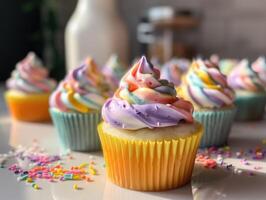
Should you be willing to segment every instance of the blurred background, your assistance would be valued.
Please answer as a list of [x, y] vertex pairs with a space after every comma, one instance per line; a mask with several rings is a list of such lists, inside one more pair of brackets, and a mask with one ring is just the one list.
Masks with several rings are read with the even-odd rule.
[[[63, 78], [68, 63], [74, 63], [70, 59], [81, 59], [73, 56], [79, 49], [75, 45], [81, 38], [83, 45], [92, 47], [90, 51], [100, 49], [103, 55], [105, 50], [107, 55], [111, 50], [124, 53], [124, 62], [129, 64], [135, 58], [144, 53], [151, 57], [163, 62], [175, 56], [191, 58], [198, 55], [209, 57], [213, 52], [224, 58], [246, 58], [254, 59], [260, 55], [265, 55], [266, 49], [265, 41], [266, 29], [266, 14], [265, 10], [266, 1], [256, 0], [232, 0], [228, 1], [218, 0], [138, 0], [68, 0], [10, 0], [1, 2], [0, 11], [1, 15], [0, 48], [0, 61], [1, 65], [0, 72], [0, 81], [6, 80], [18, 61], [25, 57], [28, 51], [34, 51], [43, 59], [45, 64], [51, 71], [51, 76], [59, 79]], [[76, 32], [77, 42], [70, 33], [78, 27], [82, 27], [81, 19], [76, 17], [78, 12], [90, 13], [91, 10], [95, 11], [93, 16], [89, 16], [95, 23], [90, 22], [90, 32], [81, 37]], [[101, 35], [114, 43], [103, 47], [97, 43], [101, 39], [94, 39], [97, 35]], [[107, 17], [106, 25], [118, 31], [114, 36], [101, 26]], [[96, 60], [101, 66], [105, 62], [105, 58], [95, 54]], [[67, 23], [69, 30], [69, 36], [65, 38]], [[83, 24], [86, 23], [86, 17], [83, 17]], [[77, 5], [83, 3], [81, 10]], [[115, 13], [118, 18], [112, 17]], [[113, 48], [108, 51], [109, 45]], [[90, 2], [89, 5], [83, 2]], [[85, 8], [87, 6], [94, 9]], [[70, 24], [72, 19], [72, 28]]]

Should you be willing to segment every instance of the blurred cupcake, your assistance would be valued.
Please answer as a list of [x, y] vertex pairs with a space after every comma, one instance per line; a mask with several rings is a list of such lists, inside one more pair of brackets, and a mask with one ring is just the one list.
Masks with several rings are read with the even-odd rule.
[[227, 85], [226, 76], [221, 73], [216, 65], [208, 61], [204, 61], [200, 59], [196, 59], [192, 64], [181, 85], [179, 90], [181, 97], [190, 101], [193, 103], [195, 109], [194, 114], [195, 119], [202, 123], [205, 129], [200, 145], [201, 147], [220, 146], [227, 144], [227, 141], [235, 114], [235, 106], [233, 105], [234, 97], [234, 93], [231, 88]]
[[166, 63], [165, 63], [163, 67], [162, 68], [161, 78], [164, 79], [168, 80], [173, 83], [174, 83], [175, 86], [179, 86], [181, 82], [182, 75], [187, 71], [190, 64], [190, 61], [186, 59], [173, 59]]
[[111, 90], [116, 91], [114, 90], [118, 87], [120, 80], [124, 74], [125, 74], [127, 69], [126, 68], [121, 62], [118, 56], [116, 55], [112, 55], [107, 62], [103, 69], [103, 73], [105, 77], [107, 82], [109, 85]]
[[251, 66], [253, 70], [257, 73], [261, 81], [264, 86], [265, 91], [266, 89], [266, 62], [265, 57], [262, 56], [260, 57], [256, 60], [253, 62]]
[[31, 51], [23, 60], [16, 64], [16, 68], [12, 73], [11, 78], [7, 80], [7, 87], [8, 89], [5, 93], [5, 98], [11, 114], [15, 119], [23, 121], [36, 122], [42, 122], [50, 120], [49, 109], [49, 96], [52, 91], [56, 86], [55, 80], [48, 78], [48, 71], [43, 65], [39, 58]]
[[253, 120], [259, 120], [263, 118], [266, 101], [265, 83], [262, 78], [264, 77], [263, 73], [262, 66], [259, 67], [259, 62], [254, 62], [251, 68], [247, 59], [243, 59], [231, 72], [228, 77], [228, 84], [235, 90], [236, 94], [236, 98], [235, 103], [237, 107], [237, 111], [236, 120], [240, 121]]
[[176, 97], [176, 92], [173, 84], [165, 80], [160, 79], [160, 71], [147, 61], [145, 57], [142, 57], [121, 80], [120, 86], [113, 97], [107, 100], [102, 109], [103, 122], [99, 124], [98, 129], [101, 141], [109, 179], [116, 184], [122, 187], [136, 190], [147, 191], [155, 191], [171, 189], [182, 186], [190, 181], [196, 154], [202, 132], [202, 126], [198, 123], [193, 121], [192, 113], [193, 109], [192, 104], [187, 101]]
[[211, 62], [216, 65], [218, 66], [219, 64], [220, 58], [218, 54], [213, 54], [210, 56], [210, 60], [209, 58], [210, 62]]
[[92, 59], [88, 58], [81, 66], [71, 71], [52, 94], [50, 100], [50, 112], [61, 142], [64, 148], [79, 151], [91, 151], [100, 149], [100, 144], [97, 132], [97, 125], [101, 119], [101, 115], [100, 110], [106, 98], [106, 92], [108, 88], [101, 73]]
[[238, 63], [239, 61], [236, 59], [231, 59], [227, 58], [229, 59], [221, 59], [219, 62], [219, 67], [222, 73], [228, 76], [228, 75]]

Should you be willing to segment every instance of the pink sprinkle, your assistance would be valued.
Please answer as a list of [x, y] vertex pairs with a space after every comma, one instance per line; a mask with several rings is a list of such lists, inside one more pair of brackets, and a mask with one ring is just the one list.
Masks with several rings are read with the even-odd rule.
[[255, 170], [259, 170], [264, 169], [260, 166], [255, 166], [254, 168]]
[[252, 172], [249, 172], [248, 174], [249, 176], [253, 176], [256, 175]]

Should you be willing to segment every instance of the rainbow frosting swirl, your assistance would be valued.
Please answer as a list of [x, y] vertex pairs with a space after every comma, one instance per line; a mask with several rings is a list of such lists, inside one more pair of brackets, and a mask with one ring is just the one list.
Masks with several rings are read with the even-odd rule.
[[256, 61], [252, 63], [252, 66], [251, 66], [253, 70], [257, 73], [262, 82], [263, 82], [264, 88], [266, 88], [266, 61], [265, 57], [259, 57]]
[[168, 82], [167, 80], [159, 79], [160, 75], [160, 71], [154, 67], [151, 63], [147, 61], [145, 57], [142, 57], [125, 75], [120, 82], [120, 86], [112, 98], [107, 100], [102, 109], [102, 116], [105, 121], [115, 127], [130, 130], [136, 130], [144, 128], [166, 127], [178, 125], [181, 122], [193, 123], [193, 119], [192, 115], [193, 107], [191, 103], [182, 99], [176, 98], [176, 92], [173, 84]]
[[234, 100], [234, 94], [233, 90], [229, 87], [227, 83], [226, 76], [222, 74], [219, 70], [218, 66], [217, 66], [209, 61], [204, 61], [200, 59], [196, 59], [191, 65], [190, 69], [186, 75], [181, 86], [182, 90], [182, 94], [185, 99], [191, 100], [195, 108], [219, 108], [227, 106], [232, 105]]
[[174, 83], [175, 86], [179, 86], [181, 82], [182, 75], [186, 72], [190, 64], [190, 61], [186, 59], [173, 59], [163, 65], [161, 73], [161, 78], [166, 79], [173, 83]]
[[64, 112], [77, 112], [86, 113], [97, 110], [100, 110], [105, 101], [107, 96], [108, 86], [104, 81], [104, 77], [98, 69], [94, 61], [89, 57], [81, 66], [71, 71], [66, 77], [59, 85], [58, 87], [53, 93], [50, 98], [50, 105], [52, 108], [56, 108]]
[[118, 56], [116, 55], [112, 55], [107, 62], [103, 69], [103, 73], [106, 78], [106, 80], [110, 85], [113, 89], [118, 87], [120, 80], [126, 72], [126, 67], [122, 65], [122, 64]]
[[37, 57], [35, 53], [31, 52], [29, 52], [27, 56], [21, 61], [16, 64], [16, 67], [11, 76], [12, 77], [7, 80], [7, 87], [10, 89], [20, 91], [26, 93], [50, 93], [56, 86], [56, 81], [52, 79], [48, 78], [48, 71], [43, 65], [39, 58]]
[[264, 84], [262, 80], [260, 79], [259, 75], [255, 70], [254, 72], [253, 68], [259, 71], [260, 68], [257, 66], [255, 67], [254, 63], [252, 68], [250, 65], [247, 59], [243, 59], [231, 72], [228, 77], [228, 83], [234, 90], [239, 91], [259, 92], [264, 91]]

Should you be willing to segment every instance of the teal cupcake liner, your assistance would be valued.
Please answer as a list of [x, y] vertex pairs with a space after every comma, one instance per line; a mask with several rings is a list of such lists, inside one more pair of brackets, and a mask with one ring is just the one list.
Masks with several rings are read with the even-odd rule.
[[231, 107], [233, 108], [225, 109], [208, 110], [200, 111], [195, 111], [193, 114], [194, 118], [201, 123], [204, 127], [204, 132], [201, 140], [200, 147], [201, 148], [215, 146], [217, 147], [226, 145], [234, 118], [235, 117], [236, 109], [235, 107]]
[[100, 150], [101, 146], [97, 130], [97, 126], [101, 119], [101, 113], [73, 113], [61, 112], [55, 109], [50, 109], [50, 113], [54, 124], [57, 130], [58, 136], [59, 136], [59, 140], [64, 149], [69, 149], [75, 151], [93, 151]]
[[238, 121], [251, 121], [262, 120], [264, 116], [266, 101], [266, 94], [262, 94], [264, 93], [260, 94], [253, 94], [249, 95], [241, 96], [240, 95], [236, 97], [235, 104], [237, 107], [237, 111], [235, 120]]

